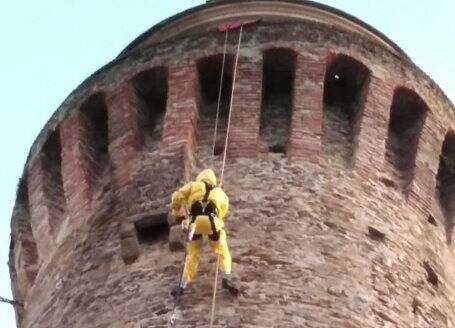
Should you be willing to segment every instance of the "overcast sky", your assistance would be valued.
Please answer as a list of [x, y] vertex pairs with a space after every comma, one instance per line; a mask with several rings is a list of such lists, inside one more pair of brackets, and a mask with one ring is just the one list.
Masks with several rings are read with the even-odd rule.
[[[31, 144], [47, 120], [64, 99], [89, 75], [115, 57], [124, 47], [145, 30], [160, 21], [185, 9], [206, 2], [186, 0], [161, 1], [157, 0], [72, 0], [8, 1], [0, 1], [0, 109], [1, 113], [0, 130], [0, 296], [11, 298], [7, 260], [10, 236], [10, 218], [15, 196], [15, 189]], [[455, 11], [455, 1], [449, 0], [418, 1], [409, 0], [368, 1], [364, 0], [329, 0], [318, 1], [348, 12], [375, 27], [397, 43], [414, 61], [421, 68], [434, 79], [451, 99], [455, 102], [455, 24], [452, 16]], [[10, 305], [0, 303], [0, 325], [4, 328], [15, 328], [13, 311]]]

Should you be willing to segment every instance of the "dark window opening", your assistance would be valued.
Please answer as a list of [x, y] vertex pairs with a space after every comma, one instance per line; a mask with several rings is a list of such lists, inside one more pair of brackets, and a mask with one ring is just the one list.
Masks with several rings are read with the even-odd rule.
[[93, 180], [96, 180], [101, 174], [107, 166], [108, 162], [108, 119], [107, 108], [104, 96], [101, 92], [90, 97], [81, 107], [81, 111], [85, 118], [85, 127], [87, 135], [87, 148], [88, 156], [92, 161], [91, 172], [93, 176]]
[[33, 239], [32, 231], [30, 221], [30, 216], [29, 201], [27, 183], [26, 178], [21, 178], [19, 182], [16, 194], [16, 204], [14, 214], [16, 214], [18, 218], [17, 222], [18, 234], [25, 236], [28, 239]]
[[276, 153], [285, 153], [286, 143], [287, 145], [292, 112], [292, 102], [294, 87], [296, 55], [292, 50], [281, 48], [267, 50], [263, 54], [263, 78], [262, 107], [260, 119], [260, 135], [262, 140], [267, 144], [269, 152]]
[[386, 234], [383, 232], [373, 227], [369, 226], [368, 227], [368, 234], [370, 238], [376, 241], [385, 241], [386, 237]]
[[135, 222], [135, 227], [137, 232], [138, 240], [140, 244], [154, 244], [163, 241], [167, 242], [169, 233], [169, 227], [166, 212], [161, 214], [151, 215], [142, 218]]
[[43, 155], [43, 174], [45, 175], [43, 180], [44, 184], [44, 192], [48, 204], [50, 217], [49, 219], [52, 230], [57, 228], [63, 220], [63, 216], [66, 210], [66, 200], [64, 195], [63, 182], [61, 170], [61, 152], [60, 135], [58, 129], [50, 134], [42, 149]]
[[274, 153], [285, 153], [286, 147], [285, 149], [285, 145], [273, 145], [268, 147], [269, 151], [269, 152]]
[[436, 179], [436, 195], [440, 205], [445, 221], [444, 223], [446, 227], [447, 240], [450, 245], [451, 243], [451, 232], [453, 231], [454, 223], [453, 217], [455, 213], [455, 132], [450, 130], [445, 137], [442, 147], [440, 158], [439, 167]]
[[325, 152], [338, 162], [349, 166], [354, 165], [360, 121], [363, 110], [366, 92], [369, 82], [370, 71], [366, 66], [350, 57], [343, 55], [338, 55], [331, 60], [326, 72], [324, 86], [323, 127], [323, 136], [322, 143]]
[[[201, 146], [208, 146], [212, 147], [215, 125], [218, 101], [220, 84], [223, 62], [223, 54], [215, 55], [199, 60], [197, 65], [199, 81], [199, 88], [200, 92], [199, 97], [198, 144]], [[226, 55], [225, 61], [220, 101], [219, 117], [216, 144], [224, 146], [224, 139], [225, 139], [233, 79], [233, 55]], [[223, 153], [224, 149], [216, 152], [219, 154]]]
[[22, 177], [23, 178], [20, 178], [17, 188], [16, 195], [16, 202], [20, 204], [26, 205], [28, 210], [28, 194], [27, 183], [26, 178]]
[[[14, 213], [17, 230], [16, 229], [17, 234], [15, 237], [20, 244], [22, 249], [21, 260], [21, 268], [17, 268], [17, 271], [24, 270], [29, 284], [33, 284], [37, 271], [38, 255], [37, 248], [30, 221], [30, 216], [28, 192], [27, 182], [25, 178], [21, 178], [18, 185], [17, 192], [16, 207], [15, 205]], [[11, 247], [14, 247], [14, 240], [11, 238]]]
[[438, 276], [432, 266], [426, 261], [424, 261], [423, 264], [425, 271], [426, 269], [427, 277], [427, 281], [431, 284], [436, 287], [438, 286]]
[[390, 112], [390, 116], [386, 146], [386, 158], [391, 163], [400, 186], [406, 195], [408, 194], [410, 185], [414, 176], [414, 170], [419, 140], [420, 136], [428, 109], [425, 103], [417, 94], [410, 90], [405, 88], [398, 88], [394, 94]]
[[139, 73], [133, 78], [133, 82], [138, 98], [138, 103], [139, 125], [143, 133], [143, 143], [148, 150], [157, 150], [161, 138], [162, 128], [166, 108], [168, 87], [167, 80], [167, 70], [163, 67], [158, 67]]
[[437, 226], [437, 223], [435, 217], [431, 214], [429, 214], [427, 219], [428, 223], [433, 224], [431, 225]]
[[224, 151], [224, 143], [216, 144], [215, 146], [213, 155], [218, 156], [218, 155], [222, 155]]

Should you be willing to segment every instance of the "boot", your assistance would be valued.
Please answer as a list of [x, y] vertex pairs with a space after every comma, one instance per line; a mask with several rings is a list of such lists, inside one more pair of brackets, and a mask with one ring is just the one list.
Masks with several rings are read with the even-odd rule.
[[179, 286], [173, 288], [171, 292], [171, 295], [174, 297], [180, 296], [184, 294], [185, 288], [184, 288], [179, 285]]
[[239, 292], [239, 290], [235, 285], [230, 278], [226, 277], [223, 277], [222, 280], [222, 288], [228, 290], [232, 296], [238, 296]]

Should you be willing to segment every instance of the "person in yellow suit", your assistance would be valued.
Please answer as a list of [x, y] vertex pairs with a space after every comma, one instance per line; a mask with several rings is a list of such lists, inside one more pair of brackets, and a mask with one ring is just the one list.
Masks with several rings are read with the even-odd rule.
[[229, 199], [223, 190], [217, 186], [217, 181], [215, 173], [210, 169], [205, 169], [197, 176], [196, 181], [189, 182], [177, 191], [173, 193], [171, 201], [171, 208], [174, 215], [179, 218], [186, 217], [182, 222], [182, 227], [188, 234], [188, 241], [186, 247], [186, 258], [182, 277], [177, 289], [173, 290], [174, 295], [183, 293], [188, 283], [192, 281], [197, 271], [199, 260], [202, 240], [202, 236], [207, 236], [210, 247], [219, 257], [220, 270], [222, 273], [222, 287], [226, 289], [233, 295], [237, 295], [239, 291], [235, 286], [230, 278], [232, 261], [227, 242], [226, 233], [224, 229], [224, 219], [227, 215], [229, 204]]

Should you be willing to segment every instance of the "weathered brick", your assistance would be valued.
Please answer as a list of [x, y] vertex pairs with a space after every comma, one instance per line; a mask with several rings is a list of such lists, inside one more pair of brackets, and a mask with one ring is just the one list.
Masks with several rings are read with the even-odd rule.
[[391, 86], [390, 81], [385, 81], [374, 76], [371, 76], [362, 115], [360, 119], [360, 123], [355, 162], [355, 167], [358, 172], [366, 177], [372, 176], [376, 176], [378, 172], [383, 169], [385, 158], [385, 141], [387, 137], [388, 125], [393, 92], [393, 86]]
[[296, 60], [295, 82], [293, 100], [293, 109], [290, 130], [289, 142], [287, 148], [287, 154], [289, 157], [304, 158], [311, 161], [317, 159], [321, 152], [322, 120], [323, 100], [323, 88], [325, 68], [325, 60], [321, 57], [318, 59], [310, 58], [298, 53]]
[[134, 169], [133, 163], [141, 147], [141, 132], [139, 128], [139, 124], [137, 99], [135, 91], [131, 83], [125, 83], [107, 95], [106, 101], [108, 110], [109, 142], [109, 154], [111, 162], [111, 168], [116, 188], [120, 189], [127, 185], [131, 180]]
[[261, 108], [262, 86], [262, 59], [240, 56], [238, 60], [237, 72], [232, 103], [232, 108], [228, 149], [229, 157], [254, 157], [258, 154], [259, 136], [259, 128], [260, 124], [259, 120]]
[[168, 94], [167, 107], [164, 122], [162, 142], [161, 149], [170, 148], [183, 144], [190, 148], [194, 148], [196, 136], [198, 87], [198, 83], [196, 63], [185, 66], [171, 67], [168, 73]]
[[91, 177], [94, 163], [92, 161], [90, 154], [90, 149], [87, 149], [90, 143], [87, 123], [83, 115], [80, 111], [76, 111], [63, 122], [60, 128], [61, 141], [62, 143], [62, 167], [63, 185], [67, 202], [68, 214], [70, 218], [71, 225], [80, 226], [83, 222], [82, 218], [88, 217], [90, 211], [93, 188]]

